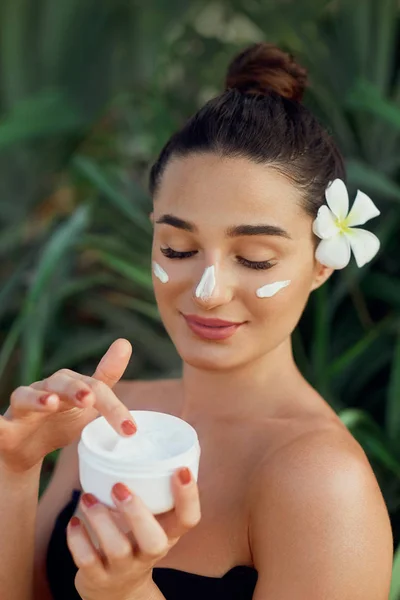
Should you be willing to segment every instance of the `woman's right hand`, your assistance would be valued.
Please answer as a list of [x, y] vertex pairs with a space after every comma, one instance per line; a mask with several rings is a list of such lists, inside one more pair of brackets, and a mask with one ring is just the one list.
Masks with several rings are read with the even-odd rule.
[[66, 446], [77, 439], [84, 427], [99, 415], [104, 416], [113, 428], [122, 436], [132, 435], [135, 431], [135, 424], [128, 409], [112, 391], [112, 387], [120, 380], [130, 360], [132, 348], [128, 341], [121, 338], [113, 342], [99, 363], [92, 378], [67, 369], [61, 369], [46, 379], [27, 386], [18, 387], [11, 395], [10, 404], [6, 412], [0, 419], [0, 463], [6, 468], [15, 472], [23, 472], [38, 464], [51, 451]]

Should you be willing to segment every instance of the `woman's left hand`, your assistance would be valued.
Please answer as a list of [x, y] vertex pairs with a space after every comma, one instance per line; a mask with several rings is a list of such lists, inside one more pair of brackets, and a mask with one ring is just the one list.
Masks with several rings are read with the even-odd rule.
[[[130, 531], [126, 534], [121, 531], [112, 515], [112, 511], [90, 494], [83, 494], [80, 508], [99, 541], [100, 549], [96, 550], [83, 523], [76, 517], [72, 517], [67, 528], [67, 538], [68, 546], [78, 569], [75, 581], [75, 587], [83, 600], [144, 600], [152, 595], [155, 585], [152, 578], [152, 567], [162, 559], [184, 534], [197, 525], [201, 517], [198, 487], [189, 469], [181, 468], [172, 475], [172, 484], [175, 506], [171, 511], [154, 516], [139, 497], [135, 495], [123, 484], [118, 483], [113, 487], [112, 494], [116, 507], [130, 527]], [[186, 484], [180, 480], [179, 473], [184, 477], [191, 476]]]

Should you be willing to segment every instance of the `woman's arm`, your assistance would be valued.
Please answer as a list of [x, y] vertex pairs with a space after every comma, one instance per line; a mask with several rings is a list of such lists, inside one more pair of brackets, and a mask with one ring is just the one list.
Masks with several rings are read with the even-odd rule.
[[251, 521], [250, 541], [255, 565], [259, 574], [253, 600], [293, 600], [387, 600], [389, 595], [393, 554], [393, 540], [387, 509], [371, 467], [362, 452], [347, 441], [325, 434], [318, 433], [307, 440], [300, 440], [285, 451], [285, 455], [262, 475], [254, 500]]
[[13, 472], [0, 463], [0, 594], [1, 600], [32, 600], [33, 579], [34, 535], [38, 499], [39, 481], [42, 461], [25, 472]]

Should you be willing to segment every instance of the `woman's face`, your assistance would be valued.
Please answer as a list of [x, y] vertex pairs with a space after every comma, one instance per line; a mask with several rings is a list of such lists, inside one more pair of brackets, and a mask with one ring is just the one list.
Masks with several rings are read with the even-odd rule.
[[[299, 320], [311, 290], [319, 286], [332, 272], [315, 261], [311, 218], [300, 205], [300, 193], [290, 181], [273, 169], [242, 158], [221, 158], [211, 153], [172, 159], [166, 168], [154, 204], [154, 233], [152, 259], [168, 274], [168, 282], [163, 283], [153, 274], [155, 294], [162, 320], [182, 359], [192, 366], [215, 370], [236, 368], [262, 357], [287, 340]], [[265, 285], [289, 280], [290, 284], [271, 297], [259, 298], [255, 292]], [[204, 327], [195, 322], [198, 317], [232, 322], [241, 326], [222, 329]], [[198, 287], [201, 281], [210, 285], [211, 296], [207, 299]], [[208, 271], [207, 283], [203, 274], [208, 267], [215, 267]]]

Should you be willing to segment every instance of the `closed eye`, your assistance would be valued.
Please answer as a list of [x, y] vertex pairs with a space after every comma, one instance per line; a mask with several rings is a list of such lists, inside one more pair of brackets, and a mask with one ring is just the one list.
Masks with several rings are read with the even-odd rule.
[[160, 248], [160, 249], [164, 256], [171, 259], [181, 259], [188, 258], [195, 255], [198, 251], [188, 251], [184, 252], [176, 251], [169, 247], [165, 247], [167, 248]]
[[[256, 270], [265, 270], [269, 269], [274, 266], [274, 263], [267, 261], [251, 261], [239, 256], [236, 257], [238, 263], [246, 267]], [[170, 247], [160, 248], [163, 255], [170, 259], [182, 259], [189, 258], [197, 254], [197, 251], [186, 251], [184, 252], [175, 250]]]
[[245, 266], [245, 267], [257, 270], [266, 270], [274, 266], [274, 264], [269, 261], [250, 261], [242, 257], [237, 256], [239, 257], [236, 257], [239, 263]]

